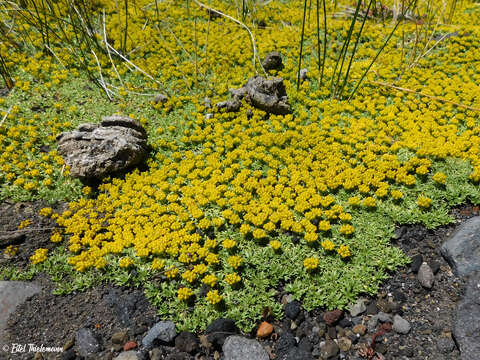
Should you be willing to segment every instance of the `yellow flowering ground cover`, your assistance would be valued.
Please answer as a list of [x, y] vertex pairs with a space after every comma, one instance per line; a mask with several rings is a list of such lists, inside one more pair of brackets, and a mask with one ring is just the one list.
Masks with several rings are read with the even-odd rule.
[[[203, 97], [208, 96], [214, 104], [229, 97], [228, 89], [240, 87], [261, 68], [257, 60], [254, 68], [250, 33], [226, 17], [213, 18], [194, 2], [136, 0], [126, 11], [113, 1], [99, 0], [89, 4], [95, 33], [89, 41], [75, 38], [78, 24], [57, 20], [71, 16], [67, 3], [59, 0], [47, 14], [51, 28], [41, 35], [34, 25], [36, 19], [0, 8], [5, 24], [16, 21], [12, 31], [2, 38], [0, 53], [16, 84], [11, 93], [0, 100], [0, 198], [69, 200], [69, 209], [60, 215], [43, 208], [40, 215], [55, 218], [61, 230], [52, 234], [55, 250], [39, 249], [31, 256], [32, 270], [49, 272], [58, 284], [58, 293], [65, 293], [104, 281], [141, 286], [162, 315], [173, 319], [184, 329], [201, 328], [218, 316], [232, 317], [245, 330], [251, 329], [267, 306], [279, 317], [282, 306], [274, 299], [280, 283], [309, 310], [320, 305], [331, 309], [348, 305], [361, 293], [373, 294], [389, 272], [409, 261], [399, 250], [389, 244], [396, 223], [422, 222], [430, 228], [450, 222], [447, 209], [466, 200], [480, 204], [480, 60], [480, 4], [466, 0], [454, 8], [437, 8], [434, 26], [427, 27], [428, 16], [402, 22], [352, 99], [332, 99], [329, 86], [337, 55], [350, 21], [328, 4], [329, 39], [324, 83], [320, 87], [313, 10], [306, 25], [302, 67], [308, 68], [308, 78], [297, 91], [296, 81], [303, 8], [299, 2], [272, 1], [249, 11], [244, 20], [252, 32], [260, 59], [273, 49], [283, 54], [284, 68], [269, 74], [283, 77], [294, 113], [284, 116], [267, 114], [244, 103], [239, 113], [216, 112], [213, 118], [207, 118]], [[94, 122], [114, 112], [130, 115], [146, 126], [153, 150], [145, 169], [134, 171], [123, 178], [105, 179], [97, 190], [69, 177], [68, 169], [55, 149], [55, 136], [83, 122]], [[392, 28], [393, 19], [373, 19], [367, 20], [346, 90], [351, 90]], [[212, 0], [208, 5], [235, 18], [243, 18], [233, 3]], [[167, 102], [154, 103], [151, 98], [160, 92], [169, 94]], [[103, 80], [104, 94], [88, 80], [88, 76]], [[4, 279], [20, 276], [10, 268], [0, 270]], [[418, 15], [427, 14], [426, 4], [418, 3]], [[96, 41], [105, 51], [90, 51]], [[116, 52], [128, 55], [128, 62]]]

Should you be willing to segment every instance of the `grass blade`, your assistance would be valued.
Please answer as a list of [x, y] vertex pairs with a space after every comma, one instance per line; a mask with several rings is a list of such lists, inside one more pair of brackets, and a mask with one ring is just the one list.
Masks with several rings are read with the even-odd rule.
[[358, 34], [356, 40], [353, 51], [352, 52], [346, 73], [344, 79], [343, 83], [339, 91], [339, 97], [341, 98], [343, 91], [348, 80], [349, 75], [354, 56], [355, 56], [360, 38], [367, 18], [367, 15], [374, 0], [370, 0], [366, 11], [366, 15], [363, 18], [363, 20]]
[[307, 0], [304, 0], [304, 6], [303, 17], [302, 28], [300, 44], [300, 48], [298, 65], [297, 78], [297, 91], [299, 90], [300, 82], [300, 76], [301, 64], [303, 48], [304, 34], [305, 28], [305, 24], [307, 8]]

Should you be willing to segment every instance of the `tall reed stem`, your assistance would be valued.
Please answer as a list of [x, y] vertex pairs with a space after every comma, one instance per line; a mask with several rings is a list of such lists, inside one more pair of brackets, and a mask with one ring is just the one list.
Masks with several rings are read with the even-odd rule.
[[303, 17], [302, 28], [300, 46], [299, 58], [298, 62], [297, 81], [297, 91], [299, 90], [300, 84], [300, 74], [302, 57], [303, 49], [304, 34], [305, 28], [306, 13], [307, 7], [307, 0], [304, 0], [304, 6]]

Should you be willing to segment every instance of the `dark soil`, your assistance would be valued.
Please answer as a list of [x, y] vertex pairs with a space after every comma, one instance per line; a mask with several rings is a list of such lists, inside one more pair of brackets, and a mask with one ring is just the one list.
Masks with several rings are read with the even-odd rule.
[[[440, 360], [460, 359], [457, 347], [442, 347], [437, 344], [445, 341], [453, 343], [451, 334], [456, 303], [461, 298], [464, 285], [453, 273], [440, 253], [440, 246], [459, 223], [480, 213], [477, 206], [465, 205], [452, 210], [452, 215], [457, 219], [457, 223], [429, 230], [419, 225], [405, 225], [397, 228], [397, 237], [391, 241], [411, 256], [421, 255], [435, 272], [435, 283], [432, 290], [423, 289], [416, 277], [415, 263], [395, 272], [382, 284], [376, 297], [368, 297], [367, 312], [352, 319], [346, 311], [342, 321], [335, 326], [327, 326], [323, 318], [326, 312], [322, 308], [308, 313], [302, 310], [294, 321], [285, 317], [280, 321], [274, 321], [275, 333], [266, 340], [260, 340], [271, 354], [272, 360], [279, 347], [277, 342], [286, 332], [296, 336], [301, 346], [311, 352], [314, 345], [332, 338], [348, 337], [353, 340], [350, 350], [338, 353], [331, 359], [383, 359], [392, 360], [411, 359], [420, 360], [431, 359]], [[122, 330], [128, 330], [128, 340], [134, 340], [139, 344], [150, 327], [160, 320], [140, 289], [102, 285], [84, 292], [61, 296], [52, 295], [53, 285], [44, 275], [38, 275], [34, 280], [44, 285], [44, 290], [19, 307], [9, 320], [9, 331], [12, 342], [43, 344], [47, 346], [58, 346], [71, 345], [76, 331], [81, 328], [89, 328], [99, 337], [103, 350], [94, 358], [103, 359], [113, 359], [119, 352], [112, 349], [111, 336]], [[40, 202], [15, 204], [7, 202], [0, 204], [0, 235], [16, 229], [21, 221], [28, 218], [32, 222], [27, 229], [53, 228], [54, 224], [52, 220], [35, 215], [45, 204]], [[400, 315], [411, 324], [411, 332], [404, 336], [389, 330], [388, 326], [379, 327], [356, 339], [351, 330], [355, 321], [366, 325], [370, 316], [378, 311]], [[13, 265], [24, 268], [34, 250], [40, 247], [55, 247], [48, 241], [52, 230], [38, 231], [26, 231], [25, 241], [19, 245], [19, 256], [0, 260], [0, 265]], [[221, 355], [221, 349], [210, 348], [204, 343], [193, 355], [180, 354], [173, 344], [159, 347], [160, 359], [218, 359]], [[313, 325], [323, 329], [324, 335], [312, 334]], [[35, 354], [25, 354], [11, 359], [32, 359]], [[66, 204], [60, 204], [55, 207], [59, 212]], [[256, 331], [252, 331], [247, 337], [254, 337]], [[74, 356], [71, 348], [72, 359], [81, 359]], [[264, 317], [269, 320], [267, 312]]]
[[[12, 237], [12, 241], [0, 242], [0, 266], [13, 266], [19, 269], [25, 269], [30, 262], [29, 257], [33, 255], [36, 249], [43, 248], [54, 249], [57, 245], [51, 242], [50, 238], [56, 226], [55, 220], [39, 215], [39, 211], [45, 207], [51, 207], [57, 213], [61, 213], [67, 209], [67, 203], [48, 204], [42, 201], [30, 202], [13, 202], [5, 201], [0, 204], [0, 238]], [[8, 257], [3, 254], [5, 249], [10, 243], [14, 246], [18, 247], [18, 251], [14, 257]], [[18, 229], [20, 223], [25, 220], [29, 220], [30, 224], [26, 227], [22, 229]], [[14, 239], [18, 235], [18, 240]]]

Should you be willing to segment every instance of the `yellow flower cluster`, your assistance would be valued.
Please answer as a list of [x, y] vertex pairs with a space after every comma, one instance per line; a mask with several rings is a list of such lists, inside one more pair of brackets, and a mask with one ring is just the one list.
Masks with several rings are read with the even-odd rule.
[[193, 295], [193, 291], [190, 288], [184, 287], [178, 289], [177, 296], [179, 300], [183, 301], [187, 300]]
[[52, 216], [53, 212], [53, 209], [49, 207], [44, 207], [46, 208], [42, 208], [39, 212], [39, 213], [41, 216], [48, 217]]
[[436, 172], [432, 177], [432, 179], [436, 182], [440, 184], [445, 184], [447, 177], [444, 173], [440, 172]]
[[318, 267], [319, 261], [317, 258], [315, 258], [309, 257], [311, 258], [306, 258], [304, 261], [304, 267], [308, 270], [314, 270]]
[[48, 249], [42, 248], [38, 249], [37, 249], [34, 254], [30, 257], [30, 261], [34, 264], [37, 264], [45, 261], [47, 258]]
[[63, 238], [60, 232], [55, 232], [51, 235], [50, 240], [51, 241], [55, 243], [57, 243], [63, 241]]
[[337, 251], [339, 255], [343, 258], [346, 258], [351, 256], [351, 253], [349, 247], [345, 245], [341, 245]]
[[222, 301], [223, 298], [222, 297], [218, 292], [218, 290], [211, 290], [207, 293], [206, 297], [208, 302], [213, 305], [217, 304]]
[[[52, 150], [46, 153], [40, 151], [43, 142], [47, 142], [44, 135], [45, 131], [50, 131], [54, 134], [58, 134], [60, 129], [68, 128], [71, 125], [60, 124], [50, 121], [49, 124], [40, 124], [40, 118], [37, 113], [30, 119], [22, 116], [22, 110], [19, 106], [14, 106], [8, 115], [3, 111], [3, 116], [7, 117], [10, 123], [7, 130], [3, 129], [6, 127], [0, 127], [0, 185], [10, 187], [15, 190], [34, 194], [43, 188], [52, 188], [54, 184], [52, 180], [52, 176], [59, 176], [64, 162], [62, 157], [58, 155], [57, 150]], [[68, 175], [69, 171], [68, 168], [63, 170], [63, 175]], [[53, 141], [56, 135], [51, 135]]]
[[225, 276], [225, 282], [230, 285], [233, 285], [238, 283], [241, 281], [241, 277], [236, 273], [230, 273]]
[[18, 229], [23, 229], [27, 227], [31, 224], [31, 220], [27, 219], [22, 221], [21, 221], [19, 225], [18, 224]]
[[222, 244], [225, 249], [228, 250], [232, 249], [237, 245], [235, 241], [231, 239], [227, 239], [223, 241]]
[[281, 242], [277, 240], [271, 240], [269, 243], [269, 244], [274, 251], [278, 251], [281, 247]]
[[428, 208], [430, 207], [432, 203], [432, 199], [429, 198], [425, 196], [421, 195], [422, 196], [419, 196], [417, 201], [419, 206], [422, 208]]
[[16, 255], [19, 249], [18, 247], [13, 245], [10, 245], [5, 248], [4, 253], [6, 255], [12, 257]]

